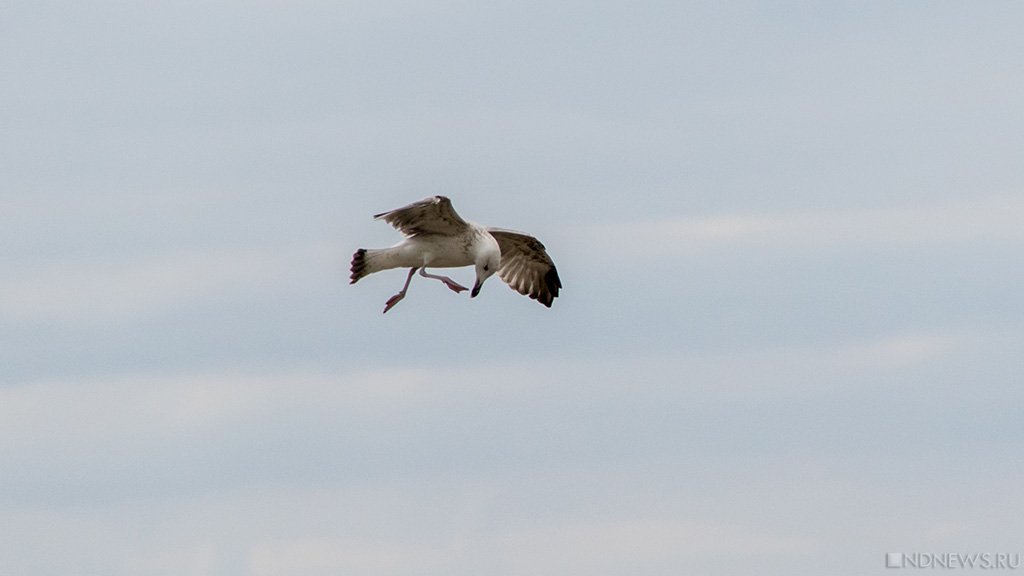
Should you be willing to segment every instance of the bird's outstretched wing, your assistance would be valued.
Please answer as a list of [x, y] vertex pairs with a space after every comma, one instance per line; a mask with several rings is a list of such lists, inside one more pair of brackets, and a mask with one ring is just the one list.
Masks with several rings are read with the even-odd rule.
[[499, 277], [516, 291], [538, 301], [550, 308], [554, 298], [558, 296], [561, 282], [554, 264], [542, 243], [534, 237], [520, 232], [495, 228], [488, 228], [488, 232], [497, 240], [501, 251], [501, 263], [498, 272]]
[[454, 210], [450, 200], [443, 196], [433, 196], [397, 209], [375, 215], [374, 219], [382, 219], [394, 227], [407, 237], [431, 234], [455, 235], [464, 231], [468, 225]]

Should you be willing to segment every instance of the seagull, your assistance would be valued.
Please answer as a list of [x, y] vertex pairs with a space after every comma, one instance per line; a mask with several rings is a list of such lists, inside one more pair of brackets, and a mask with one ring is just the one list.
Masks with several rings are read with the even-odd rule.
[[470, 290], [448, 277], [427, 273], [426, 267], [437, 268], [475, 266], [476, 281], [470, 293], [471, 298], [478, 295], [484, 282], [495, 273], [513, 289], [550, 308], [561, 287], [561, 282], [554, 264], [542, 243], [534, 237], [524, 233], [498, 228], [488, 228], [463, 220], [455, 211], [449, 198], [442, 196], [433, 196], [397, 209], [375, 215], [374, 219], [382, 219], [404, 235], [405, 239], [390, 248], [376, 249], [358, 249], [352, 257], [350, 285], [372, 273], [394, 268], [410, 268], [402, 290], [387, 300], [383, 313], [387, 312], [404, 298], [412, 278], [417, 271], [425, 278], [438, 280], [457, 293]]

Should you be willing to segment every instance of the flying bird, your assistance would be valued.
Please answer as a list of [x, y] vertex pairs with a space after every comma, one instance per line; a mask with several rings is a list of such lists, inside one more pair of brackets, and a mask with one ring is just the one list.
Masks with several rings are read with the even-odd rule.
[[475, 266], [476, 280], [469, 296], [476, 297], [485, 281], [495, 273], [513, 289], [550, 308], [562, 285], [557, 271], [543, 244], [533, 236], [519, 232], [496, 228], [488, 228], [463, 220], [455, 211], [448, 197], [434, 196], [398, 209], [374, 215], [390, 224], [405, 236], [404, 240], [389, 248], [377, 249], [357, 249], [351, 261], [351, 284], [372, 273], [394, 268], [410, 268], [402, 290], [387, 300], [383, 313], [387, 312], [404, 298], [412, 278], [418, 270], [422, 277], [438, 280], [457, 293], [470, 290], [448, 277], [428, 273], [425, 269]]

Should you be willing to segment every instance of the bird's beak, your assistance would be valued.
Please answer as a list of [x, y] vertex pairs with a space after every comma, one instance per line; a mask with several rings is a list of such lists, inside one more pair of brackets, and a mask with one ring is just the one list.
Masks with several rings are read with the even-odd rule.
[[483, 283], [479, 280], [477, 280], [472, 289], [471, 294], [471, 298], [476, 297], [479, 293], [481, 289]]

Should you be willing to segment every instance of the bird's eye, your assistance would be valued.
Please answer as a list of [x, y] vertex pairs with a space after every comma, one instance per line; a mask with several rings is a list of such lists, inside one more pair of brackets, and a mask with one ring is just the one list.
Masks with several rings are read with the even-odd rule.
[[484, 271], [489, 271], [489, 266], [487, 265], [486, 264], [483, 268]]

